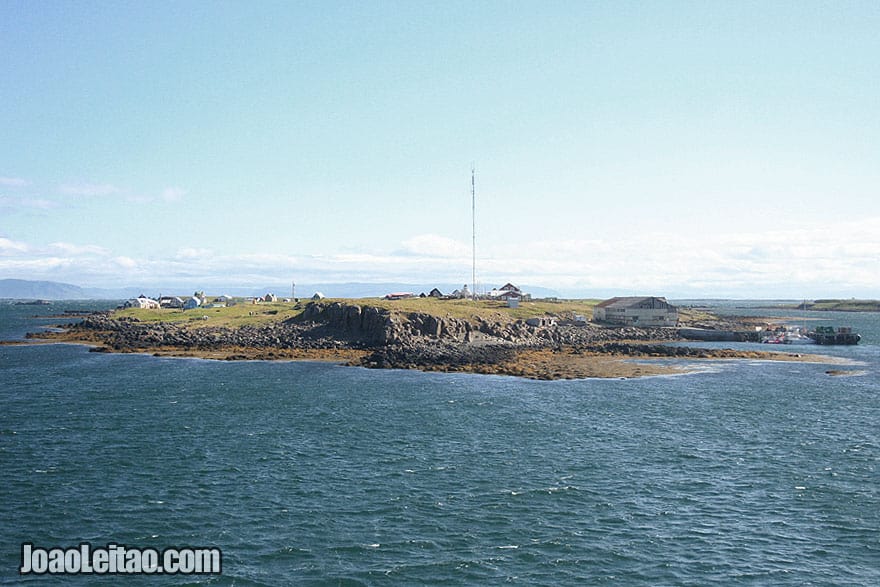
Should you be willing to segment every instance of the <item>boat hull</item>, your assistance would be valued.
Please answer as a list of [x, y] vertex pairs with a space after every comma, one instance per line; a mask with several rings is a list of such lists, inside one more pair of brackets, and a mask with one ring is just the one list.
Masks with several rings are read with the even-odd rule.
[[810, 337], [814, 340], [816, 344], [823, 345], [857, 345], [861, 339], [860, 335], [856, 333], [836, 333], [832, 334], [818, 333], [811, 333]]

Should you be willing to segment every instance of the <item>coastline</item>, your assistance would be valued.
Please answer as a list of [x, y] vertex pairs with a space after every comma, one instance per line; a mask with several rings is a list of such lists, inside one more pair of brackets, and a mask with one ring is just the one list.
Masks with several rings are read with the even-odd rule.
[[[91, 347], [90, 352], [122, 354], [145, 354], [157, 357], [188, 358], [223, 361], [245, 361], [249, 360], [322, 362], [370, 368], [405, 369], [432, 372], [464, 373], [511, 376], [536, 380], [621, 379], [697, 373], [704, 370], [698, 365], [721, 361], [757, 361], [813, 363], [840, 366], [852, 365], [852, 361], [825, 355], [771, 351], [719, 349], [695, 349], [688, 347], [668, 347], [686, 351], [666, 354], [658, 351], [660, 341], [637, 341], [624, 346], [615, 345], [606, 352], [599, 350], [585, 350], [571, 346], [559, 346], [552, 348], [523, 348], [509, 349], [504, 358], [495, 362], [459, 362], [414, 360], [410, 363], [397, 361], [385, 364], [376, 364], [373, 349], [337, 348], [259, 348], [231, 345], [212, 348], [190, 348], [168, 345], [139, 348], [134, 347], [115, 349], [105, 345], [107, 339], [98, 332], [88, 336], [80, 330], [66, 330], [62, 332], [48, 332], [29, 335], [26, 340], [0, 342], [4, 346], [21, 346], [51, 344], [73, 344]], [[836, 368], [825, 372], [829, 375], [840, 376], [857, 375], [861, 372]]]

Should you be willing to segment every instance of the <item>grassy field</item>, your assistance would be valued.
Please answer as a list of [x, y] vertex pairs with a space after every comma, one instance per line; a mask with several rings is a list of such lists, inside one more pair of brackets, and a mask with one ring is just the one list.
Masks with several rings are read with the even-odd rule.
[[807, 304], [808, 310], [833, 311], [880, 311], [880, 301], [876, 300], [861, 300], [851, 299], [847, 300], [831, 299], [817, 300], [811, 304]]
[[[443, 300], [432, 298], [414, 298], [392, 301], [379, 298], [357, 299], [324, 299], [321, 304], [337, 302], [355, 305], [379, 307], [394, 313], [405, 313], [418, 312], [436, 316], [470, 319], [478, 316], [484, 319], [499, 320], [507, 319], [514, 320], [550, 315], [565, 319], [578, 314], [590, 319], [592, 315], [592, 309], [599, 300], [561, 300], [557, 302], [544, 301], [520, 302], [519, 308], [508, 308], [505, 302], [482, 300]], [[216, 326], [236, 327], [282, 321], [300, 314], [308, 302], [302, 301], [298, 303], [277, 302], [256, 304], [240, 303], [230, 307], [220, 308], [204, 307], [186, 311], [171, 309], [151, 310], [130, 308], [116, 311], [115, 317], [132, 317], [144, 322], [162, 322], [185, 323], [193, 327]]]
[[485, 319], [507, 317], [514, 320], [549, 315], [560, 317], [571, 317], [575, 314], [583, 315], [589, 319], [592, 315], [592, 309], [600, 300], [561, 300], [557, 302], [541, 301], [520, 302], [519, 308], [508, 308], [506, 302], [485, 300], [445, 300], [434, 298], [412, 298], [394, 301], [375, 298], [367, 298], [355, 300], [335, 300], [362, 305], [370, 305], [400, 313], [418, 312], [442, 317], [469, 318], [479, 316]]
[[709, 322], [717, 319], [717, 316], [705, 309], [699, 308], [685, 308], [679, 307], [679, 318], [682, 323], [691, 323], [700, 321]]
[[116, 311], [114, 316], [118, 318], [127, 317], [132, 317], [144, 322], [158, 322], [187, 323], [194, 327], [211, 326], [221, 326], [236, 327], [248, 324], [258, 324], [281, 321], [297, 315], [303, 311], [305, 304], [301, 303], [297, 309], [293, 303], [276, 302], [255, 304], [242, 303], [229, 307], [218, 308], [202, 307], [190, 310], [169, 309], [151, 310], [130, 308]]

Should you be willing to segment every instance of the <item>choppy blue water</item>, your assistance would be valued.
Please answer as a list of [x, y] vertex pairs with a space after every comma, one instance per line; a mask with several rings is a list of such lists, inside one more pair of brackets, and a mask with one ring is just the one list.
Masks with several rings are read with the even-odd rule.
[[[224, 573], [218, 577], [78, 578], [78, 584], [348, 585], [708, 585], [879, 585], [880, 577], [880, 315], [850, 313], [836, 322], [855, 325], [866, 336], [861, 346], [830, 351], [862, 360], [865, 376], [826, 376], [827, 365], [727, 362], [701, 374], [631, 380], [533, 381], [491, 376], [367, 370], [312, 363], [224, 362], [91, 353], [72, 345], [0, 347], [0, 583], [58, 583], [44, 577], [18, 577], [21, 542], [48, 546], [115, 542], [139, 547], [218, 546], [224, 551]], [[7, 340], [50, 321], [27, 318], [43, 309], [0, 304], [0, 335]]]

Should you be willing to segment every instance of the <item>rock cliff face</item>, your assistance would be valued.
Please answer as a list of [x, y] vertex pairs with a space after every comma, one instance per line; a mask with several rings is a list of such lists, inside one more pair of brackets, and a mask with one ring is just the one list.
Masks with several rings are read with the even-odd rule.
[[299, 316], [280, 322], [233, 328], [227, 327], [145, 322], [103, 314], [91, 315], [67, 327], [92, 332], [111, 350], [145, 350], [157, 347], [173, 347], [185, 349], [216, 349], [226, 347], [246, 347], [260, 349], [375, 349], [378, 353], [376, 363], [383, 364], [401, 362], [406, 356], [455, 362], [487, 360], [495, 356], [508, 356], [500, 349], [553, 348], [565, 345], [577, 347], [614, 341], [671, 339], [676, 337], [674, 330], [625, 328], [609, 329], [586, 325], [557, 325], [534, 327], [522, 321], [495, 321], [476, 316], [470, 320], [419, 313], [393, 313], [381, 308], [338, 303], [310, 303]]
[[287, 322], [302, 324], [312, 323], [328, 334], [351, 341], [357, 341], [373, 344], [386, 344], [393, 341], [397, 325], [391, 315], [386, 311], [375, 307], [341, 304], [342, 303], [323, 304], [309, 303], [302, 314]]
[[311, 322], [322, 325], [327, 333], [350, 340], [379, 345], [412, 343], [422, 339], [427, 341], [442, 340], [447, 342], [468, 343], [480, 342], [524, 345], [539, 344], [550, 339], [545, 330], [530, 327], [521, 321], [512, 323], [486, 320], [476, 315], [472, 321], [450, 317], [440, 317], [424, 313], [392, 314], [386, 310], [368, 306], [350, 305], [336, 302], [329, 305], [310, 303], [301, 315], [294, 320], [299, 323]]
[[97, 333], [99, 339], [111, 350], [144, 350], [157, 347], [175, 347], [185, 349], [213, 349], [233, 346], [257, 348], [272, 348], [285, 349], [302, 348], [306, 349], [337, 348], [342, 344], [334, 339], [321, 337], [319, 333], [300, 325], [285, 323], [275, 323], [235, 328], [216, 326], [194, 328], [172, 323], [150, 323], [127, 319], [118, 319], [104, 315], [89, 315], [78, 324], [67, 325], [71, 329]]
[[651, 328], [603, 328], [592, 325], [563, 324], [548, 326], [530, 326], [524, 321], [489, 320], [475, 315], [471, 320], [420, 313], [394, 314], [384, 309], [335, 302], [330, 304], [310, 303], [302, 314], [289, 322], [310, 327], [315, 335], [374, 346], [394, 345], [433, 344], [440, 342], [448, 344], [463, 344], [467, 343], [536, 348], [557, 345], [575, 345], [624, 340], [669, 340], [678, 338], [675, 329]]

